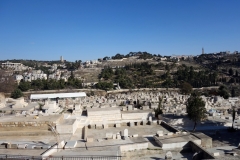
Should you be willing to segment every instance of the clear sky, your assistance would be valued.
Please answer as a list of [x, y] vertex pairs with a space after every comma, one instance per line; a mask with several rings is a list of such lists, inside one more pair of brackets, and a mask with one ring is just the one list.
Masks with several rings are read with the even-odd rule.
[[228, 50], [232, 52], [236, 50], [240, 51], [240, 0], [0, 0], [0, 60], [11, 59], [59, 60], [61, 55], [67, 60], [71, 61], [80, 60], [91, 60], [108, 56], [112, 56], [117, 53], [128, 54], [129, 52], [146, 51], [153, 54], [170, 55], [199, 55], [203, 46], [206, 53], [224, 51]]

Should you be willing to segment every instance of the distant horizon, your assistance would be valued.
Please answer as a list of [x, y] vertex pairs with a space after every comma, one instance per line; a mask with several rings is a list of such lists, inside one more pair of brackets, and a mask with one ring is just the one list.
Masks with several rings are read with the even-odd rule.
[[[4, 61], [19, 60], [31, 60], [42, 61], [60, 61], [60, 57], [62, 56], [59, 56], [59, 59], [55, 59], [55, 60], [54, 59], [50, 60], [36, 59], [21, 59], [23, 58], [17, 59], [0, 59], [0, 61]], [[173, 55], [160, 55], [164, 57], [165, 56], [198, 56], [202, 54], [195, 55], [189, 54], [190, 55], [184, 54], [186, 55], [180, 55], [177, 54]], [[223, 52], [227, 52], [229, 51], [230, 53], [231, 54], [235, 52], [236, 51], [238, 50], [236, 50], [232, 51], [227, 50], [225, 51], [220, 51], [208, 53], [205, 52], [205, 54], [218, 53]], [[83, 60], [81, 61], [84, 62], [92, 60], [97, 60], [101, 58], [104, 58], [105, 56], [103, 57], [99, 57], [95, 59], [91, 59]], [[63, 56], [63, 60], [66, 61], [71, 62], [75, 62], [76, 60], [80, 60], [82, 59], [78, 59], [71, 61], [70, 61], [66, 59], [65, 60]], [[111, 57], [117, 55], [116, 54], [112, 55], [108, 56], [108, 57], [113, 58]], [[129, 52], [126, 54], [122, 54], [123, 55], [127, 55], [129, 53], [131, 52]], [[142, 52], [148, 52], [146, 51], [139, 51]], [[151, 53], [153, 56], [154, 54]], [[159, 55], [157, 54], [155, 54], [155, 55]], [[120, 54], [122, 53], [118, 53]]]
[[90, 1], [84, 0], [73, 0], [69, 1], [65, 0], [60, 1], [56, 0], [38, 0], [34, 1], [30, 0], [0, 0], [0, 51], [1, 59], [28, 59], [40, 60], [59, 59], [61, 55], [68, 61], [80, 60], [85, 61], [116, 55], [118, 53], [125, 55], [132, 51], [146, 51], [152, 54], [169, 56], [176, 55], [201, 55], [203, 46], [206, 53], [211, 53], [228, 50], [232, 51], [236, 50], [240, 50], [240, 22], [238, 18], [240, 15], [240, 1], [212, 0], [190, 1], [192, 0], [175, 0], [165, 1], [153, 0], [149, 1], [143, 0], [94, 0]]

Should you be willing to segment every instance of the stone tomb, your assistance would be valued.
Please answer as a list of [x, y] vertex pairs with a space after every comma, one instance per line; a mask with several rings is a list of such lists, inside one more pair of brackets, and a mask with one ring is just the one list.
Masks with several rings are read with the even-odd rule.
[[88, 108], [87, 111], [87, 115], [89, 120], [94, 124], [102, 122], [103, 120], [108, 121], [114, 121], [121, 120], [121, 112], [119, 107], [113, 107], [115, 108], [110, 107], [108, 108]]
[[189, 134], [183, 136], [182, 134], [178, 134], [178, 136], [173, 135], [163, 136], [157, 137], [159, 136], [154, 136], [154, 138], [156, 142], [163, 150], [169, 149], [182, 148], [180, 149], [185, 148], [191, 147], [189, 145], [188, 147], [188, 142], [191, 141], [195, 142], [196, 144], [201, 145], [201, 139], [200, 139], [193, 135]]

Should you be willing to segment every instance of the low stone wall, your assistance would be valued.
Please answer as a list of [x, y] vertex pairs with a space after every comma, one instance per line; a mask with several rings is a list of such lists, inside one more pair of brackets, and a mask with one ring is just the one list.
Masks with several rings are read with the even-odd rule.
[[[34, 91], [34, 90], [26, 92], [23, 92], [25, 96], [30, 96], [32, 94], [45, 94], [49, 93], [47, 94], [52, 93], [64, 93], [79, 92], [83, 92], [90, 93], [91, 91], [98, 95], [106, 95], [106, 91], [98, 89], [64, 89], [60, 90], [46, 90]], [[10, 93], [9, 94], [10, 96]]]
[[137, 119], [142, 120], [143, 117], [147, 119], [148, 118], [151, 116], [153, 116], [151, 112], [144, 112], [140, 113], [136, 112], [130, 113], [125, 112], [123, 113], [122, 114], [122, 120], [130, 120]]
[[109, 93], [116, 93], [127, 92], [131, 92], [146, 91], [179, 91], [179, 89], [177, 88], [142, 88], [138, 89], [124, 89], [109, 91], [106, 92]]
[[131, 151], [127, 152], [129, 151], [123, 152], [122, 151], [121, 156], [123, 156], [122, 160], [132, 160], [136, 155], [140, 157], [147, 155], [152, 155], [161, 154], [165, 154], [165, 151], [156, 149], [157, 150], [153, 150], [143, 149], [144, 150], [139, 150]]
[[162, 121], [160, 125], [166, 129], [171, 132], [174, 132], [175, 133], [180, 131], [175, 128], [171, 126], [163, 121]]
[[148, 147], [148, 142], [144, 142], [142, 143], [136, 143], [132, 144], [122, 145], [120, 146], [120, 150], [121, 152], [128, 151], [138, 150], [143, 149], [147, 149]]
[[52, 122], [45, 121], [39, 122], [31, 122], [27, 121], [29, 122], [1, 122], [0, 125], [0, 129], [3, 127], [30, 127], [28, 126], [33, 127], [45, 126], [49, 124], [50, 124], [54, 126], [57, 125]]

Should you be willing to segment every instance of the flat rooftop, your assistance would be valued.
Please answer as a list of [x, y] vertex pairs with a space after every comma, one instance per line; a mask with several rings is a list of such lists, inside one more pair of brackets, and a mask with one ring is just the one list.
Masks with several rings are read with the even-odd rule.
[[73, 125], [76, 120], [77, 119], [65, 119], [61, 121], [62, 122], [58, 124], [60, 125]]
[[86, 93], [84, 92], [78, 92], [74, 93], [62, 93], [46, 94], [31, 94], [30, 99], [43, 99], [58, 98], [71, 98], [82, 97], [86, 97]]
[[88, 129], [88, 136], [91, 136], [95, 138], [95, 139], [99, 139], [106, 138], [106, 133], [114, 133], [112, 134], [120, 133], [118, 132], [125, 130], [123, 129], [128, 129], [128, 135], [131, 135], [138, 134], [139, 137], [144, 137], [156, 135], [157, 131], [162, 130], [164, 134], [165, 133], [168, 133], [169, 131], [161, 126], [162, 125], [146, 125], [144, 126], [140, 125], [138, 126], [131, 127], [127, 126], [123, 126], [115, 128], [116, 127], [111, 127], [104, 129]]

